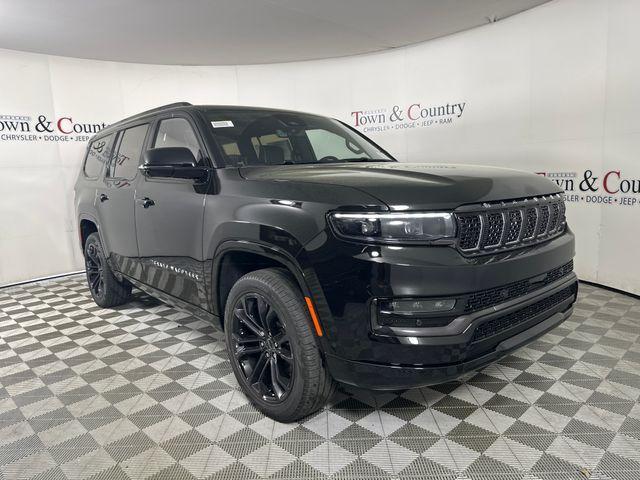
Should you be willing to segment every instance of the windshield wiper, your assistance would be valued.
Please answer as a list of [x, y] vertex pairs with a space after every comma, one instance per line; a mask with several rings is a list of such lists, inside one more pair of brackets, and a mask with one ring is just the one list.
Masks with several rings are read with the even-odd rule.
[[348, 158], [342, 159], [339, 161], [354, 162], [391, 162], [394, 160], [388, 159], [376, 159], [365, 157], [356, 157], [352, 158]]

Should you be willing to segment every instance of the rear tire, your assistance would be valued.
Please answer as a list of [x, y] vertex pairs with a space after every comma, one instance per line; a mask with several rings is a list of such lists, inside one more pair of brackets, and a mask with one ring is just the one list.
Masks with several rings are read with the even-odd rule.
[[97, 305], [104, 308], [114, 307], [126, 303], [130, 297], [132, 287], [130, 283], [125, 280], [119, 281], [114, 275], [106, 260], [98, 233], [94, 232], [86, 239], [84, 252], [85, 256], [85, 266], [88, 284], [92, 297]]
[[225, 333], [229, 358], [235, 375], [243, 391], [257, 408], [268, 416], [280, 422], [290, 422], [298, 420], [322, 408], [335, 390], [335, 383], [325, 367], [315, 339], [308, 312], [302, 294], [291, 276], [284, 270], [272, 268], [250, 272], [238, 280], [229, 293], [225, 309]]

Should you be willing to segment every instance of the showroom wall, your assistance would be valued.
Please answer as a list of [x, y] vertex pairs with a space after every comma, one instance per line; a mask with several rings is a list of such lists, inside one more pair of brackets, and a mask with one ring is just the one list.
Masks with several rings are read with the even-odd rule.
[[0, 285], [83, 268], [73, 215], [73, 186], [87, 138], [104, 125], [144, 109], [179, 100], [211, 104], [243, 104], [290, 108], [331, 115], [357, 126], [403, 161], [488, 164], [511, 167], [546, 175], [566, 188], [569, 221], [577, 236], [577, 271], [581, 278], [640, 294], [640, 252], [635, 243], [640, 236], [640, 122], [640, 62], [636, 61], [640, 32], [628, 19], [640, 17], [640, 3], [633, 0], [558, 0], [496, 23], [415, 46], [369, 55], [319, 61], [250, 66], [192, 67], [129, 64], [73, 59], [0, 50]]

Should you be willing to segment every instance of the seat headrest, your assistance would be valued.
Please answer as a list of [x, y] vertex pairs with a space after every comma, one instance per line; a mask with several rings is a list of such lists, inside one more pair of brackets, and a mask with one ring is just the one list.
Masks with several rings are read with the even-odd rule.
[[259, 157], [261, 162], [272, 165], [284, 164], [285, 160], [284, 155], [284, 151], [280, 147], [271, 145], [260, 146]]

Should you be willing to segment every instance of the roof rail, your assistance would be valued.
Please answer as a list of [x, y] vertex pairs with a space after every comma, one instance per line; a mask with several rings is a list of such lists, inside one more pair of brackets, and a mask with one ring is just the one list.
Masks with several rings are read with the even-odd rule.
[[192, 104], [188, 102], [176, 102], [174, 103], [168, 104], [158, 107], [141, 112], [125, 118], [114, 123], [108, 126], [109, 127], [127, 122], [146, 115], [155, 113], [163, 111], [171, 108], [187, 106], [192, 106]]

